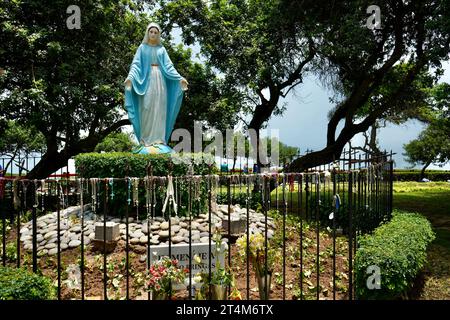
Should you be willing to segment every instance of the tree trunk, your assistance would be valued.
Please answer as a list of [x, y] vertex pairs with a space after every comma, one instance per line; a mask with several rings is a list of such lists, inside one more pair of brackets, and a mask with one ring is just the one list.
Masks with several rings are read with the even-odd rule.
[[421, 170], [419, 181], [420, 179], [420, 181], [424, 178], [425, 172], [428, 167], [431, 163], [431, 161], [428, 161], [425, 165]]
[[68, 162], [71, 157], [71, 155], [59, 153], [60, 152], [47, 152], [38, 163], [27, 175], [27, 179], [42, 179], [46, 178], [53, 173], [59, 169], [63, 167], [68, 165]]
[[313, 167], [333, 162], [334, 159], [338, 159], [342, 151], [344, 146], [336, 145], [338, 144], [334, 144], [326, 147], [324, 149], [304, 155], [303, 157], [298, 158], [292, 162], [288, 168], [288, 172], [302, 172]]
[[[47, 141], [47, 151], [38, 163], [26, 176], [27, 179], [42, 179], [46, 178], [51, 174], [63, 167], [68, 165], [69, 159], [81, 153], [93, 152], [97, 144], [104, 139], [107, 135], [125, 125], [129, 125], [130, 123], [128, 119], [122, 119], [103, 130], [78, 141], [72, 145], [67, 145], [63, 150], [59, 151], [57, 149], [56, 131], [51, 135], [46, 137]], [[95, 128], [91, 128], [91, 130], [95, 130]]]

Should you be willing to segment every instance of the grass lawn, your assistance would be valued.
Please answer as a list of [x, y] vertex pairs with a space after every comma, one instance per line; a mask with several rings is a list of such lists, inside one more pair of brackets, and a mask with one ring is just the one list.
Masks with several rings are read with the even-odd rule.
[[394, 207], [406, 211], [418, 212], [426, 216], [431, 222], [436, 233], [436, 239], [429, 248], [427, 265], [425, 271], [424, 287], [419, 299], [450, 299], [450, 183], [446, 182], [432, 182], [428, 183], [410, 182], [394, 182]]

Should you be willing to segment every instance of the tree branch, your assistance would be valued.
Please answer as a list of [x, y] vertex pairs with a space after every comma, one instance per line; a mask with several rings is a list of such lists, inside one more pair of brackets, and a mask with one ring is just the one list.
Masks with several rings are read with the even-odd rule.
[[280, 92], [287, 87], [293, 84], [296, 80], [300, 80], [300, 82], [302, 81], [301, 74], [303, 70], [304, 67], [314, 58], [315, 54], [314, 45], [312, 39], [308, 38], [309, 48], [309, 52], [307, 57], [299, 64], [294, 72], [289, 75], [288, 79], [279, 85], [278, 88]]

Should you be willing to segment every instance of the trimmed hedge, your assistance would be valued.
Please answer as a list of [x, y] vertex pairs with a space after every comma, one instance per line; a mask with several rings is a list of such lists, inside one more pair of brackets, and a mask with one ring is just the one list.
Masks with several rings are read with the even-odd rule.
[[23, 268], [10, 268], [0, 267], [0, 300], [48, 300], [56, 298], [55, 288], [52, 283], [51, 279], [31, 272]]
[[[135, 154], [123, 152], [113, 152], [111, 153], [88, 153], [80, 154], [75, 157], [75, 164], [77, 172], [81, 178], [122, 178], [127, 176], [132, 177], [145, 177], [147, 174], [147, 165], [151, 163], [152, 167], [153, 176], [166, 176], [168, 173], [169, 164], [173, 163], [173, 169], [172, 176], [178, 176], [188, 174], [188, 164], [184, 163], [176, 163], [170, 155], [166, 154], [151, 155]], [[214, 159], [211, 155], [205, 154], [188, 154], [194, 159], [193, 164], [194, 174], [199, 175], [211, 174], [217, 170], [214, 165]], [[180, 159], [181, 156], [176, 155], [174, 159]], [[204, 161], [202, 161], [202, 157], [208, 161], [209, 165]]]
[[[395, 211], [391, 221], [378, 227], [372, 235], [366, 235], [359, 238], [359, 246], [355, 258], [356, 295], [360, 299], [398, 299], [405, 295], [409, 289], [413, 286], [415, 279], [425, 263], [427, 254], [426, 251], [427, 247], [435, 238], [430, 222], [420, 214], [397, 211]], [[380, 268], [381, 284], [380, 289], [369, 289], [366, 282], [371, 275], [366, 272], [370, 266], [376, 266]]]
[[[398, 169], [393, 171], [393, 181], [420, 181], [420, 170], [400, 170]], [[445, 181], [450, 180], [450, 171], [438, 170], [425, 170], [424, 177], [432, 181]]]
[[[172, 176], [182, 176], [188, 174], [189, 166], [186, 162], [178, 161], [183, 156], [175, 155], [175, 162], [171, 155], [166, 154], [152, 155], [145, 155], [128, 153], [114, 152], [112, 153], [89, 153], [81, 154], [75, 157], [75, 164], [80, 177], [85, 178], [112, 178], [137, 177], [144, 178], [147, 174], [147, 166], [151, 163], [153, 176], [167, 176], [169, 169], [169, 164], [173, 163], [172, 172]], [[126, 210], [128, 195], [127, 185], [125, 181], [121, 182], [116, 181], [113, 185], [114, 195], [114, 199], [108, 202], [108, 215], [124, 217]], [[217, 169], [214, 164], [214, 159], [212, 155], [204, 154], [188, 154], [183, 157], [190, 157], [193, 161], [193, 169], [195, 175], [205, 175], [217, 173]], [[205, 213], [207, 206], [207, 187], [204, 179], [201, 184], [200, 201], [193, 201], [192, 206], [192, 212], [197, 213]], [[182, 207], [179, 207], [180, 214], [184, 216], [187, 212], [188, 194], [188, 183], [178, 184]], [[156, 216], [161, 215], [162, 205], [166, 195], [165, 186], [158, 185], [156, 196]], [[138, 211], [141, 218], [146, 218], [145, 197], [145, 190], [144, 185], [141, 180], [139, 191], [139, 206]], [[104, 182], [100, 182], [98, 195], [99, 205], [95, 211], [103, 214]], [[135, 209], [132, 203], [129, 208], [129, 214], [134, 215]], [[208, 160], [203, 162], [202, 158]]]

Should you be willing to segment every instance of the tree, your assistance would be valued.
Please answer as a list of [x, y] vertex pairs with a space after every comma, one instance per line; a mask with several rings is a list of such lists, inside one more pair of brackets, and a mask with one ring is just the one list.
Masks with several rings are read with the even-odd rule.
[[423, 131], [422, 131], [417, 139], [415, 139], [404, 145], [406, 160], [413, 165], [422, 165], [420, 179], [422, 179], [427, 168], [431, 164], [443, 166], [450, 161], [450, 121], [439, 121], [431, 124]]
[[[256, 139], [253, 143], [258, 149], [260, 140], [259, 131], [265, 124], [272, 114], [281, 114], [284, 108], [279, 102], [281, 97], [285, 97], [293, 88], [302, 82], [304, 67], [312, 60], [314, 53], [311, 47], [311, 41], [300, 32], [289, 39], [286, 34], [291, 31], [283, 28], [282, 19], [279, 13], [279, 1], [254, 0], [248, 1], [229, 1], [217, 0], [213, 1], [191, 0], [160, 1], [161, 9], [158, 13], [166, 23], [165, 27], [170, 30], [175, 24], [182, 29], [182, 37], [185, 43], [189, 45], [199, 42], [201, 53], [205, 58], [207, 65], [212, 67], [221, 73], [227, 86], [240, 94], [242, 98], [242, 110], [252, 118], [248, 121], [241, 115], [241, 119], [248, 128], [256, 130]], [[268, 90], [270, 97], [266, 98], [264, 90]], [[257, 155], [257, 163], [261, 167], [261, 161]]]
[[430, 110], [427, 127], [420, 133], [418, 138], [411, 141], [404, 145], [406, 160], [413, 165], [421, 165], [421, 180], [424, 176], [425, 171], [430, 164], [442, 166], [450, 161], [450, 113], [449, 109], [450, 103], [450, 85], [447, 83], [442, 83], [430, 89], [430, 97], [428, 100]]
[[[1, 115], [15, 120], [22, 125], [32, 125], [45, 136], [46, 151], [41, 160], [27, 176], [32, 179], [46, 177], [59, 168], [67, 164], [68, 159], [79, 153], [93, 151], [98, 142], [108, 135], [129, 122], [121, 116], [123, 100], [121, 91], [127, 64], [132, 58], [131, 50], [141, 39], [147, 18], [133, 14], [140, 10], [129, 1], [80, 1], [76, 3], [81, 9], [81, 29], [67, 29], [66, 20], [71, 16], [65, 12], [72, 2], [63, 0], [55, 1], [31, 1], [3, 1], [1, 12], [2, 28], [0, 39], [2, 46], [0, 64], [5, 70], [5, 74], [2, 78], [2, 100], [0, 106]], [[144, 26], [136, 29], [136, 25]]]
[[168, 35], [164, 40], [168, 43], [167, 48], [169, 54], [172, 60], [181, 74], [187, 78], [189, 82], [189, 89], [185, 94], [180, 112], [175, 123], [175, 128], [180, 128], [187, 129], [193, 136], [194, 126], [194, 121], [202, 122], [204, 129], [209, 129], [213, 128], [223, 132], [236, 124], [241, 107], [240, 96], [238, 91], [227, 86], [224, 81], [217, 77], [211, 67], [203, 65], [192, 60], [192, 50], [184, 48], [181, 44], [174, 46], [170, 44], [172, 40]]
[[99, 143], [95, 148], [95, 152], [129, 152], [133, 150], [133, 148], [138, 145], [134, 142], [129, 134], [122, 132], [114, 132], [105, 137], [102, 142]]
[[[46, 151], [41, 160], [27, 176], [31, 179], [45, 177], [65, 165], [70, 158], [80, 153], [93, 151], [98, 143], [111, 133], [130, 123], [124, 116], [123, 103], [123, 84], [135, 51], [140, 44], [150, 17], [143, 11], [152, 9], [153, 5], [143, 5], [141, 1], [85, 0], [76, 2], [81, 11], [81, 29], [67, 29], [66, 20], [72, 17], [65, 11], [74, 2], [67, 0], [30, 0], [26, 1], [3, 1], [0, 11], [1, 31], [0, 65], [3, 71], [0, 75], [0, 117], [16, 121], [21, 125], [34, 127], [45, 136]], [[166, 47], [178, 69], [190, 82], [193, 88], [187, 95], [176, 126], [188, 126], [196, 118], [224, 126], [234, 122], [235, 106], [232, 101], [237, 101], [231, 95], [223, 94], [214, 74], [197, 63], [190, 62], [190, 51], [180, 47], [172, 47], [169, 43]], [[215, 112], [208, 114], [210, 105], [218, 105]]]
[[[402, 105], [406, 110], [415, 95], [417, 76], [429, 68], [435, 67], [439, 69], [441, 61], [448, 59], [449, 47], [449, 20], [450, 10], [448, 1], [413, 1], [387, 0], [380, 3], [383, 18], [381, 30], [372, 30], [366, 26], [367, 15], [365, 10], [373, 3], [364, 0], [342, 1], [332, 3], [314, 0], [299, 1], [283, 0], [264, 1], [260, 0], [234, 1], [215, 0], [206, 2], [201, 0], [178, 0], [168, 2], [162, 0], [161, 15], [170, 17], [165, 20], [182, 27], [184, 41], [188, 44], [198, 43], [209, 64], [222, 73], [229, 84], [239, 88], [245, 96], [245, 109], [251, 118], [246, 127], [259, 131], [273, 114], [281, 114], [285, 108], [279, 104], [280, 98], [285, 96], [301, 82], [305, 74], [312, 72], [320, 77], [325, 84], [334, 89], [336, 107], [332, 110], [327, 129], [327, 144], [325, 148], [296, 159], [291, 166], [291, 170], [301, 170], [330, 162], [339, 157], [345, 144], [355, 135], [365, 131], [379, 119], [384, 117], [396, 106]], [[343, 129], [338, 132], [338, 125], [343, 122]]]
[[[420, 89], [421, 77], [429, 69], [436, 68], [440, 74], [441, 62], [448, 59], [450, 38], [449, 33], [450, 4], [446, 1], [383, 1], [379, 3], [382, 15], [382, 29], [369, 29], [366, 24], [366, 10], [372, 3], [368, 1], [343, 1], [324, 6], [320, 1], [309, 1], [297, 2], [285, 0], [282, 8], [286, 24], [291, 25], [291, 29], [306, 28], [308, 33], [312, 35], [317, 54], [314, 63], [314, 69], [324, 82], [334, 89], [336, 93], [334, 99], [336, 106], [331, 112], [327, 128], [327, 140], [325, 148], [306, 155], [294, 161], [291, 166], [291, 170], [302, 170], [309, 167], [329, 162], [339, 157], [346, 143], [356, 134], [364, 132], [378, 120], [422, 104], [424, 100]], [[338, 131], [338, 126], [342, 122], [343, 128]]]
[[[428, 72], [427, 70], [418, 75], [415, 81], [411, 84], [411, 88], [408, 95], [401, 100], [394, 103], [389, 106], [382, 106], [386, 111], [382, 116], [373, 123], [367, 131], [362, 133], [364, 138], [364, 145], [360, 147], [355, 147], [349, 142], [350, 148], [360, 150], [369, 155], [373, 163], [381, 162], [386, 160], [386, 156], [382, 150], [377, 137], [379, 130], [385, 127], [389, 123], [400, 125], [411, 119], [417, 120], [427, 124], [435, 118], [435, 108], [431, 103], [434, 87], [437, 77]], [[402, 75], [391, 77], [393, 79], [386, 82], [379, 88], [374, 96], [379, 96], [386, 95], [396, 88], [394, 84]], [[379, 107], [372, 105], [372, 101], [365, 107], [360, 109], [358, 120], [362, 121], [369, 114], [370, 110]], [[408, 68], [405, 64], [400, 64], [393, 69], [394, 73]]]
[[20, 170], [27, 169], [23, 167], [25, 159], [21, 162], [17, 161], [17, 157], [21, 155], [26, 158], [32, 153], [37, 152], [42, 153], [45, 149], [45, 139], [43, 135], [34, 128], [22, 126], [14, 121], [6, 121], [4, 131], [1, 131], [0, 136], [0, 155], [9, 158], [9, 160], [3, 169], [6, 173], [9, 166], [14, 162]]

